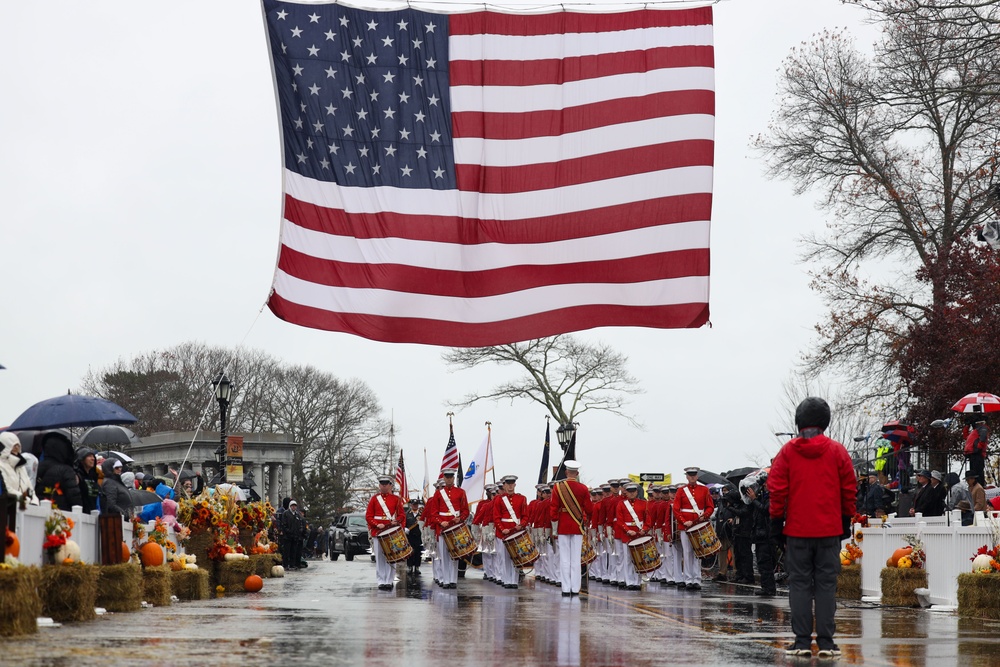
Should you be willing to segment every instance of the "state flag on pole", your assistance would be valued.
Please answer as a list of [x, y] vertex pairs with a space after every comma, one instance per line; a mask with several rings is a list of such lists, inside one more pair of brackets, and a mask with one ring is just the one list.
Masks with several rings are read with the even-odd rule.
[[486, 436], [474, 456], [464, 476], [463, 489], [465, 490], [468, 501], [471, 507], [483, 499], [484, 495], [487, 476], [494, 468], [491, 438], [491, 430], [488, 429]]
[[405, 502], [409, 497], [408, 487], [407, 483], [402, 449], [401, 449], [395, 475], [395, 479], [396, 485], [399, 490], [399, 495]]
[[284, 200], [279, 255], [268, 306], [277, 316], [295, 324], [387, 341], [471, 347], [494, 345], [602, 326], [697, 327], [708, 321], [710, 224], [714, 155], [714, 60], [712, 7], [597, 13], [508, 14], [492, 11], [439, 15], [412, 9], [374, 11], [338, 5], [263, 0], [282, 134]]

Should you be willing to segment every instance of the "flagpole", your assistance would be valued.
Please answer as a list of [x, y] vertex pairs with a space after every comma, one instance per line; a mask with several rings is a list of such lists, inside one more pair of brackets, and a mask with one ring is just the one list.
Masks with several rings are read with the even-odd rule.
[[[490, 452], [491, 448], [491, 424], [490, 420], [485, 422], [488, 431], [487, 438], [486, 458], [485, 459], [484, 464], [488, 464], [493, 459]], [[490, 470], [492, 476], [492, 480], [494, 484], [496, 483], [495, 472], [495, 462], [494, 465]]]

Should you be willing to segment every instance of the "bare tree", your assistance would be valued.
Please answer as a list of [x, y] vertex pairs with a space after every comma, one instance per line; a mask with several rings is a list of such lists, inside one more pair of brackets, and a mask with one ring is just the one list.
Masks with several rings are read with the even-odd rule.
[[528, 341], [481, 348], [453, 348], [443, 355], [444, 362], [456, 370], [469, 369], [486, 364], [520, 367], [521, 374], [516, 379], [496, 385], [486, 393], [471, 393], [459, 401], [450, 404], [454, 407], [467, 407], [480, 400], [505, 400], [529, 399], [542, 405], [559, 424], [569, 423], [582, 413], [592, 410], [607, 411], [625, 418], [634, 426], [641, 429], [641, 424], [623, 410], [628, 396], [642, 393], [637, 380], [627, 370], [628, 358], [605, 344], [587, 344], [566, 334]]
[[[968, 28], [957, 22], [936, 22], [927, 7], [941, 2], [893, 0], [886, 2], [857, 2], [884, 31], [870, 58], [858, 51], [847, 33], [825, 33], [790, 53], [780, 75], [780, 103], [767, 133], [754, 142], [767, 160], [770, 175], [792, 181], [798, 194], [815, 189], [823, 194], [819, 207], [832, 215], [826, 232], [805, 238], [805, 261], [812, 265], [813, 287], [822, 294], [831, 312], [818, 327], [819, 347], [806, 357], [806, 370], [811, 373], [835, 368], [853, 383], [849, 394], [854, 405], [907, 392], [898, 375], [898, 355], [911, 328], [930, 321], [949, 299], [946, 283], [956, 242], [967, 239], [989, 213], [988, 194], [996, 184], [1000, 152], [1000, 98], [979, 93], [995, 85], [1000, 77], [1000, 50], [986, 41], [963, 40]], [[925, 272], [925, 282], [914, 280], [919, 270]]]

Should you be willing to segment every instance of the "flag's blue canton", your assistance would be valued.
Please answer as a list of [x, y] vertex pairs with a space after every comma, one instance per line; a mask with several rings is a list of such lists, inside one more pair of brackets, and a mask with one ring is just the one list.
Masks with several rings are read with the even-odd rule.
[[284, 159], [286, 167], [311, 178], [352, 186], [388, 186], [418, 188], [455, 189], [455, 178], [448, 85], [448, 17], [411, 10], [373, 12], [336, 5], [303, 5], [265, 0], [265, 6], [284, 136]]

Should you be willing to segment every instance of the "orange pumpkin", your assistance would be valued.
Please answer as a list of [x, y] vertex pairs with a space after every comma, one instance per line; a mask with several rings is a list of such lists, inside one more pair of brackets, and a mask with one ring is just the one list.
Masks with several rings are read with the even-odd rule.
[[913, 550], [913, 546], [907, 546], [895, 550], [892, 555], [887, 561], [887, 567], [897, 567], [899, 559], [904, 556], [910, 556]]
[[163, 550], [161, 546], [152, 542], [145, 542], [140, 549], [140, 559], [144, 567], [154, 567], [162, 565], [164, 559], [163, 554]]
[[6, 537], [9, 543], [7, 547], [6, 553], [16, 558], [18, 558], [20, 554], [20, 544], [18, 536], [7, 528]]
[[247, 577], [244, 584], [244, 587], [247, 592], [257, 592], [261, 590], [263, 586], [263, 581], [261, 577], [255, 574], [254, 574]]
[[131, 552], [129, 548], [127, 543], [123, 541], [122, 546], [122, 562], [128, 562], [131, 558]]
[[175, 560], [169, 562], [170, 569], [173, 571], [180, 571], [184, 569], [184, 565], [179, 561]]

